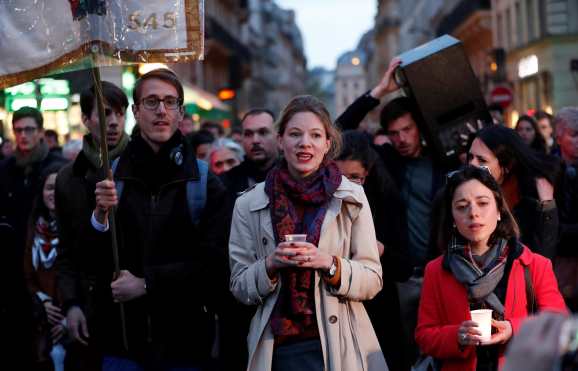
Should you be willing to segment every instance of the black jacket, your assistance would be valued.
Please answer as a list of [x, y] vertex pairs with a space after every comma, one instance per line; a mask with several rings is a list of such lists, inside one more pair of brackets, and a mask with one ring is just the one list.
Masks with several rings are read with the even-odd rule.
[[[74, 254], [62, 254], [61, 265], [74, 268], [67, 273], [72, 281], [81, 272], [91, 278], [91, 297], [95, 311], [92, 338], [96, 338], [105, 353], [121, 355], [143, 362], [166, 362], [187, 365], [199, 365], [208, 358], [213, 341], [214, 313], [219, 297], [228, 291], [226, 248], [229, 224], [226, 209], [225, 191], [220, 181], [210, 172], [207, 184], [207, 201], [198, 226], [192, 224], [186, 199], [186, 183], [199, 176], [194, 154], [190, 146], [178, 132], [155, 154], [147, 143], [139, 136], [134, 137], [120, 158], [114, 179], [122, 179], [124, 186], [116, 216], [117, 233], [121, 268], [145, 279], [147, 292], [145, 296], [125, 303], [129, 351], [127, 355], [122, 349], [119, 309], [112, 301], [110, 285], [113, 269], [110, 232], [101, 233], [91, 228], [89, 220], [83, 219], [82, 224], [88, 222], [83, 239], [89, 243], [70, 247], [79, 250]], [[180, 150], [183, 156], [181, 164], [173, 154]], [[67, 296], [68, 304], [83, 298]], [[78, 260], [71, 263], [65, 261], [70, 258]], [[70, 289], [70, 295], [78, 290]], [[90, 212], [95, 207], [92, 202]]]
[[561, 180], [556, 190], [556, 202], [558, 207], [559, 217], [559, 236], [558, 255], [565, 256], [578, 256], [578, 170], [578, 166], [572, 166], [564, 165]]
[[236, 199], [239, 195], [250, 187], [258, 183], [265, 181], [267, 174], [270, 169], [263, 171], [257, 168], [251, 160], [245, 159], [241, 164], [222, 174], [220, 178], [226, 188], [232, 202], [232, 208]]

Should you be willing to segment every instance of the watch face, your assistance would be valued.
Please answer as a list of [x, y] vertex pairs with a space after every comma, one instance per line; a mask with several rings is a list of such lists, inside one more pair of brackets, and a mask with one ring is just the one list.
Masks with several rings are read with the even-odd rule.
[[332, 263], [332, 264], [329, 271], [329, 275], [331, 276], [335, 275], [337, 267], [336, 267], [335, 263]]

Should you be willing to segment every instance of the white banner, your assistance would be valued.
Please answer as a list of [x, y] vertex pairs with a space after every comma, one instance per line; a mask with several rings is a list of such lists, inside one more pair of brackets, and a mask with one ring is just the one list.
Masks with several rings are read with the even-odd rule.
[[0, 88], [12, 85], [70, 67], [94, 53], [98, 54], [97, 65], [108, 65], [141, 62], [174, 62], [203, 59], [203, 0], [1, 0], [0, 5]]

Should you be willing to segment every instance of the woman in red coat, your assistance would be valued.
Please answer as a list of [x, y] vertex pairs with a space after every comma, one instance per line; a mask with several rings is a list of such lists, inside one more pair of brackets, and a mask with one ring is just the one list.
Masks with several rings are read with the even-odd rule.
[[[445, 253], [428, 264], [426, 268], [419, 309], [418, 322], [415, 335], [418, 344], [423, 352], [441, 362], [442, 370], [497, 370], [502, 363], [505, 346], [518, 331], [523, 320], [529, 316], [528, 311], [548, 311], [567, 312], [566, 307], [557, 286], [551, 263], [548, 259], [534, 253], [518, 242], [518, 227], [505, 202], [499, 186], [486, 168], [476, 168], [469, 166], [448, 176], [448, 183], [444, 191], [440, 214], [438, 237], [436, 243]], [[476, 323], [471, 320], [470, 309], [492, 309], [492, 335], [490, 340], [483, 341]], [[536, 299], [528, 304], [527, 292]], [[531, 283], [531, 288], [526, 284], [526, 273]]]

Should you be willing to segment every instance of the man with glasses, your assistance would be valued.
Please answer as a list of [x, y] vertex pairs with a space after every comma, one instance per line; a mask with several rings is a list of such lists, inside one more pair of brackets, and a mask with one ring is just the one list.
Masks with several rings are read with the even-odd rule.
[[[101, 246], [96, 245], [85, 231], [91, 229], [90, 218], [95, 202], [94, 192], [98, 181], [104, 178], [100, 153], [100, 130], [95, 87], [91, 86], [82, 91], [80, 97], [81, 119], [88, 132], [83, 138], [82, 149], [74, 161], [61, 169], [57, 177], [55, 194], [57, 219], [59, 228], [59, 252], [56, 262], [58, 278], [57, 282], [71, 337], [78, 341], [71, 353], [75, 353], [79, 356], [73, 358], [82, 364], [75, 364], [76, 368], [84, 370], [100, 370], [100, 360], [93, 342], [87, 339], [91, 332], [86, 324], [95, 325], [95, 321], [90, 315], [96, 311], [90, 305], [94, 300], [94, 290], [89, 289], [95, 287], [97, 273], [99, 268], [96, 260], [80, 258], [88, 252], [100, 251]], [[106, 134], [110, 160], [117, 159], [129, 143], [129, 138], [125, 131], [125, 114], [129, 103], [126, 95], [118, 86], [104, 80], [101, 86], [104, 99]]]
[[39, 187], [40, 175], [43, 169], [56, 161], [65, 161], [57, 153], [49, 153], [49, 149], [43, 139], [43, 118], [41, 112], [31, 107], [24, 107], [14, 112], [12, 120], [13, 132], [15, 137], [16, 149], [13, 156], [0, 163], [0, 223], [7, 223], [15, 229], [16, 244], [23, 253], [26, 237], [26, 228], [33, 202]]
[[[157, 69], [142, 76], [135, 85], [132, 108], [139, 130], [131, 139], [115, 166], [114, 181], [106, 180], [96, 183], [95, 206], [91, 217], [92, 229], [85, 232], [97, 248], [83, 248], [82, 258], [95, 262], [97, 280], [94, 288], [96, 300], [95, 324], [91, 326], [90, 339], [97, 342], [104, 355], [102, 370], [203, 370], [209, 359], [214, 339], [215, 302], [228, 291], [226, 244], [228, 235], [228, 227], [225, 189], [213, 174], [201, 172], [203, 164], [197, 163], [192, 148], [177, 128], [183, 117], [183, 87], [175, 74], [167, 69]], [[113, 266], [108, 215], [116, 208], [116, 228], [120, 259], [120, 275], [113, 278]], [[196, 180], [193, 187], [206, 187], [204, 202], [194, 199], [201, 217], [193, 220], [189, 202], [189, 185]], [[128, 351], [123, 345], [119, 307], [117, 303], [124, 303]]]

